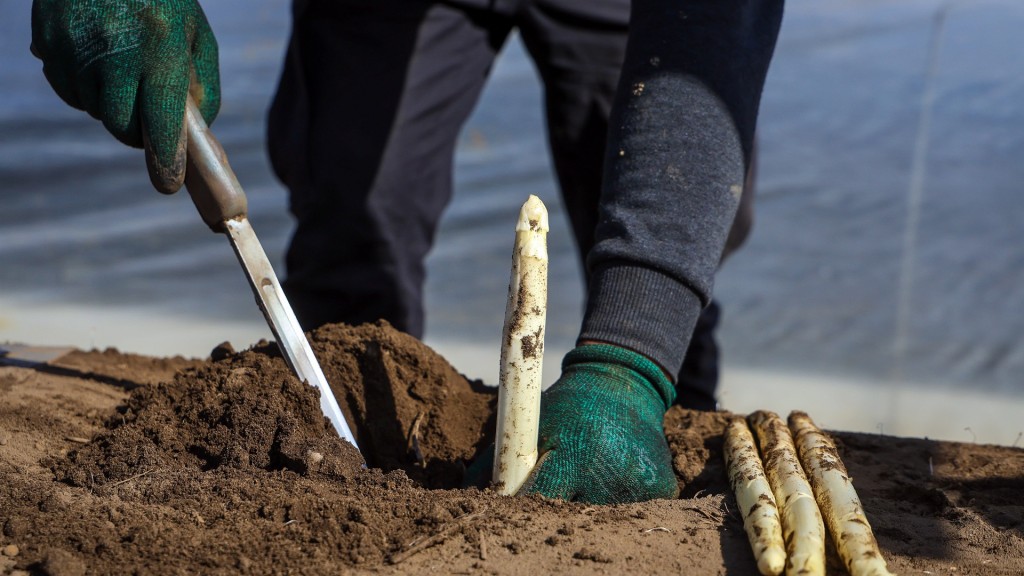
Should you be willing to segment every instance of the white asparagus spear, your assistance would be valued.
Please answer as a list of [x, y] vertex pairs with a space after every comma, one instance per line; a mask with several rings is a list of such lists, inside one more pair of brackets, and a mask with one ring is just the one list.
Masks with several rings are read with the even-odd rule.
[[785, 574], [789, 576], [798, 575], [825, 576], [825, 562], [824, 525], [810, 486], [798, 460], [791, 434], [785, 423], [777, 414], [766, 411], [756, 411], [748, 417], [756, 434], [764, 461], [766, 474], [780, 508], [782, 527], [788, 555]]
[[783, 572], [786, 556], [779, 513], [776, 502], [764, 472], [754, 439], [743, 417], [734, 417], [727, 426], [724, 437], [724, 453], [730, 482], [744, 520], [744, 527], [753, 550], [760, 574], [767, 576], [777, 576]]
[[536, 196], [531, 195], [522, 207], [517, 225], [500, 360], [496, 445], [493, 475], [497, 491], [504, 495], [511, 495], [517, 492], [536, 463], [541, 389], [542, 365], [547, 298], [547, 279], [548, 263], [546, 237], [549, 228], [546, 208]]
[[794, 436], [800, 459], [807, 473], [819, 506], [839, 555], [851, 576], [892, 576], [887, 568], [850, 477], [832, 440], [820, 430], [805, 412], [794, 411], [789, 415], [788, 422]]

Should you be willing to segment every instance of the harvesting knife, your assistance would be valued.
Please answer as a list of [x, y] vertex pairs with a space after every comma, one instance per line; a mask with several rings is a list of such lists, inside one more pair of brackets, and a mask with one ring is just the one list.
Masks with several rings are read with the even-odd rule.
[[185, 184], [191, 197], [204, 221], [215, 232], [226, 234], [244, 270], [257, 302], [271, 329], [287, 363], [298, 378], [319, 389], [322, 413], [329, 419], [340, 436], [358, 448], [354, 437], [318, 362], [290, 306], [267, 257], [247, 218], [247, 199], [219, 143], [209, 129], [190, 95], [187, 102], [185, 118], [187, 134], [187, 162]]

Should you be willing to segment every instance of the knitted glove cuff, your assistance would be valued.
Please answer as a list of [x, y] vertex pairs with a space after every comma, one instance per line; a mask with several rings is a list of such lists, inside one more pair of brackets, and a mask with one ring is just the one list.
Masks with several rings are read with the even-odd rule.
[[665, 411], [672, 405], [676, 395], [675, 387], [659, 365], [643, 355], [623, 347], [610, 344], [595, 343], [577, 346], [564, 357], [562, 364], [563, 373], [571, 366], [586, 363], [595, 363], [616, 364], [634, 371], [646, 381], [663, 402]]

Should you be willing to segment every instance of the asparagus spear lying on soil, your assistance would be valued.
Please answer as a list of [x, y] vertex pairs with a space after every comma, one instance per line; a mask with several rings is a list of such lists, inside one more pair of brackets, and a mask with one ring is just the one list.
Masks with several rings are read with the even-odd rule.
[[778, 415], [767, 411], [756, 411], [748, 417], [756, 434], [763, 457], [766, 475], [780, 509], [783, 533], [787, 548], [786, 576], [797, 575], [825, 576], [824, 550], [824, 525], [810, 486], [800, 465], [789, 429]]
[[809, 478], [821, 512], [824, 517], [839, 555], [851, 576], [890, 576], [860, 502], [851, 480], [832, 440], [820, 430], [805, 412], [792, 412], [787, 420], [795, 437], [800, 459]]
[[780, 518], [776, 502], [763, 470], [754, 439], [743, 417], [734, 417], [726, 427], [724, 450], [729, 479], [744, 519], [744, 524], [760, 573], [765, 576], [777, 576], [783, 572], [786, 558]]

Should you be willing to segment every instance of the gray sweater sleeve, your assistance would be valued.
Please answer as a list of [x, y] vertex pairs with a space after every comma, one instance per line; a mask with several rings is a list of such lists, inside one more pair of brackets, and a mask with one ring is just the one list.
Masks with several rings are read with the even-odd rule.
[[737, 206], [752, 145], [760, 95], [781, 20], [783, 0], [634, 0], [626, 61], [612, 114], [596, 243], [586, 262], [591, 276], [587, 307], [580, 339], [610, 342], [645, 354], [674, 376], [679, 371], [700, 309], [710, 301], [714, 275]]

